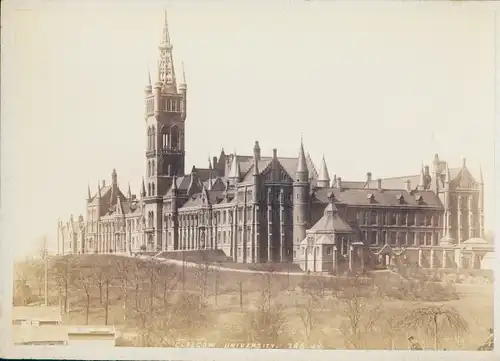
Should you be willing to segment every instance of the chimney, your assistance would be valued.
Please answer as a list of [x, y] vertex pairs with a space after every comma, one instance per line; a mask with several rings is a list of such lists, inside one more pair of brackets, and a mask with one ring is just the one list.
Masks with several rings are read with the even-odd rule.
[[462, 167], [465, 168], [466, 166], [466, 159], [464, 156], [462, 159]]
[[424, 168], [425, 172], [424, 173], [425, 175], [429, 175], [429, 167], [427, 164]]
[[273, 150], [273, 158], [276, 159], [277, 157], [277, 150], [275, 147]]
[[218, 157], [214, 156], [212, 162], [212, 167], [213, 169], [217, 169], [216, 165], [218, 162], [217, 163], [217, 158]]
[[382, 190], [382, 179], [378, 178], [380, 179], [377, 179], [378, 189], [381, 190]]
[[336, 180], [337, 185], [336, 183], [336, 185], [338, 189], [342, 189], [342, 179], [341, 177], [337, 177]]
[[405, 187], [408, 192], [411, 192], [411, 182], [410, 180], [406, 180], [405, 183]]
[[102, 187], [105, 187], [106, 185], [106, 184], [105, 180], [102, 180]]
[[372, 178], [372, 174], [371, 172], [367, 172], [367, 183], [371, 182]]
[[254, 150], [253, 148], [254, 158], [258, 161], [260, 161], [261, 155], [261, 150], [258, 141], [255, 141]]

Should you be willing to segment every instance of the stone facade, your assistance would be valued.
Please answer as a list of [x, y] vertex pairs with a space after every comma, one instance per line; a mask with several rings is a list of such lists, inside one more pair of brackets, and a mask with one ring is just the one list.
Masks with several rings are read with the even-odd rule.
[[456, 247], [468, 239], [484, 237], [483, 190], [482, 174], [477, 181], [467, 168], [465, 160], [460, 168], [452, 168], [436, 154], [431, 166], [422, 166], [416, 176], [374, 179], [370, 172], [364, 181], [346, 181], [336, 175], [331, 180], [324, 158], [318, 171], [301, 141], [297, 157], [280, 157], [276, 148], [271, 156], [262, 156], [259, 142], [255, 142], [251, 155], [227, 154], [222, 150], [219, 156], [209, 159], [207, 168], [192, 167], [189, 173], [185, 174], [185, 123], [187, 116], [187, 87], [183, 69], [181, 80], [177, 82], [167, 22], [165, 18], [163, 38], [159, 48], [160, 55], [157, 79], [153, 86], [150, 77], [145, 89], [145, 175], [142, 180], [139, 198], [133, 195], [129, 187], [126, 195], [119, 189], [117, 172], [113, 170], [110, 185], [98, 182], [95, 194], [88, 190], [84, 243], [78, 249], [84, 252], [160, 252], [207, 249], [219, 249], [236, 262], [296, 262], [306, 271], [331, 271], [339, 267], [370, 264], [373, 260], [390, 263], [396, 254], [430, 267], [438, 264], [452, 267], [457, 262]]

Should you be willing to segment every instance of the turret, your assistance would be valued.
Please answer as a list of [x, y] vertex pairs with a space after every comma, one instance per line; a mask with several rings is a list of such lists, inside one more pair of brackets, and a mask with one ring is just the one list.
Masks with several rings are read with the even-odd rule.
[[130, 184], [129, 182], [128, 185], [127, 197], [129, 201], [132, 200], [132, 194]]
[[297, 168], [295, 173], [296, 177], [295, 177], [297, 182], [307, 182], [309, 178], [309, 172], [308, 170], [302, 139], [301, 142], [298, 158]]
[[90, 185], [88, 185], [88, 194], [87, 198], [88, 202], [90, 202], [92, 198], [90, 187]]
[[425, 173], [423, 165], [422, 164], [421, 169], [419, 183], [417, 189], [420, 190], [425, 190], [426, 186]]
[[326, 163], [324, 156], [323, 156], [321, 165], [317, 181], [316, 183], [317, 187], [321, 188], [325, 188], [329, 187], [330, 181], [330, 179]]
[[100, 185], [98, 180], [97, 185], [97, 190], [96, 197], [100, 199], [101, 197], [101, 190]]
[[117, 186], [117, 174], [116, 169], [113, 169], [111, 177], [112, 179], [112, 186]]
[[260, 198], [260, 172], [259, 168], [260, 154], [260, 147], [258, 141], [256, 141], [255, 144], [254, 148], [253, 163], [253, 185], [252, 192], [253, 198], [252, 200], [254, 204], [258, 203], [258, 202]]

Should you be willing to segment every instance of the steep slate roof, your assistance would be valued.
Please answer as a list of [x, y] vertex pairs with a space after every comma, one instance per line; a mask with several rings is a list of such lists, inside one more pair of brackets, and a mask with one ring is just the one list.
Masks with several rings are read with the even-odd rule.
[[[329, 232], [333, 231], [338, 232], [351, 232], [352, 228], [340, 217], [335, 206], [330, 203], [326, 208], [323, 217], [311, 227], [309, 231], [321, 233], [322, 231]], [[332, 212], [332, 207], [334, 209]]]
[[[241, 156], [237, 155], [237, 159], [239, 163], [240, 168], [243, 182], [246, 182], [252, 180], [253, 156]], [[294, 179], [298, 163], [298, 157], [279, 157], [278, 155], [277, 159], [283, 168], [292, 179]], [[309, 172], [309, 176], [312, 180], [316, 180], [318, 176], [318, 173], [308, 153], [306, 156], [306, 161], [308, 168]], [[266, 169], [273, 159], [273, 157], [261, 157], [258, 163], [258, 167], [261, 175], [265, 169]]]
[[[333, 192], [336, 202], [350, 205], [365, 206], [396, 206], [403, 207], [413, 206], [418, 207], [426, 206], [435, 207], [442, 207], [442, 204], [438, 196], [433, 191], [417, 191], [411, 194], [405, 190], [397, 189], [386, 189], [382, 190], [374, 189], [348, 189], [340, 190], [336, 188], [322, 188], [314, 191], [316, 202], [323, 203], [330, 203], [329, 196]], [[423, 199], [423, 203], [419, 204], [417, 200], [417, 195], [421, 195]], [[402, 195], [405, 203], [401, 203], [397, 196]], [[373, 202], [368, 197], [370, 192], [373, 196]]]

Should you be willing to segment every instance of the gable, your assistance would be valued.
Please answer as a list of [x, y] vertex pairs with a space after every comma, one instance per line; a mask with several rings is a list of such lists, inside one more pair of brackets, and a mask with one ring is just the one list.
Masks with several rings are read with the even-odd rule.
[[291, 176], [282, 165], [279, 160], [273, 159], [261, 173], [263, 181], [276, 182], [294, 182]]
[[456, 188], [469, 189], [474, 189], [478, 187], [478, 184], [470, 172], [466, 167], [463, 167], [453, 179], [450, 183], [450, 187], [454, 189]]

